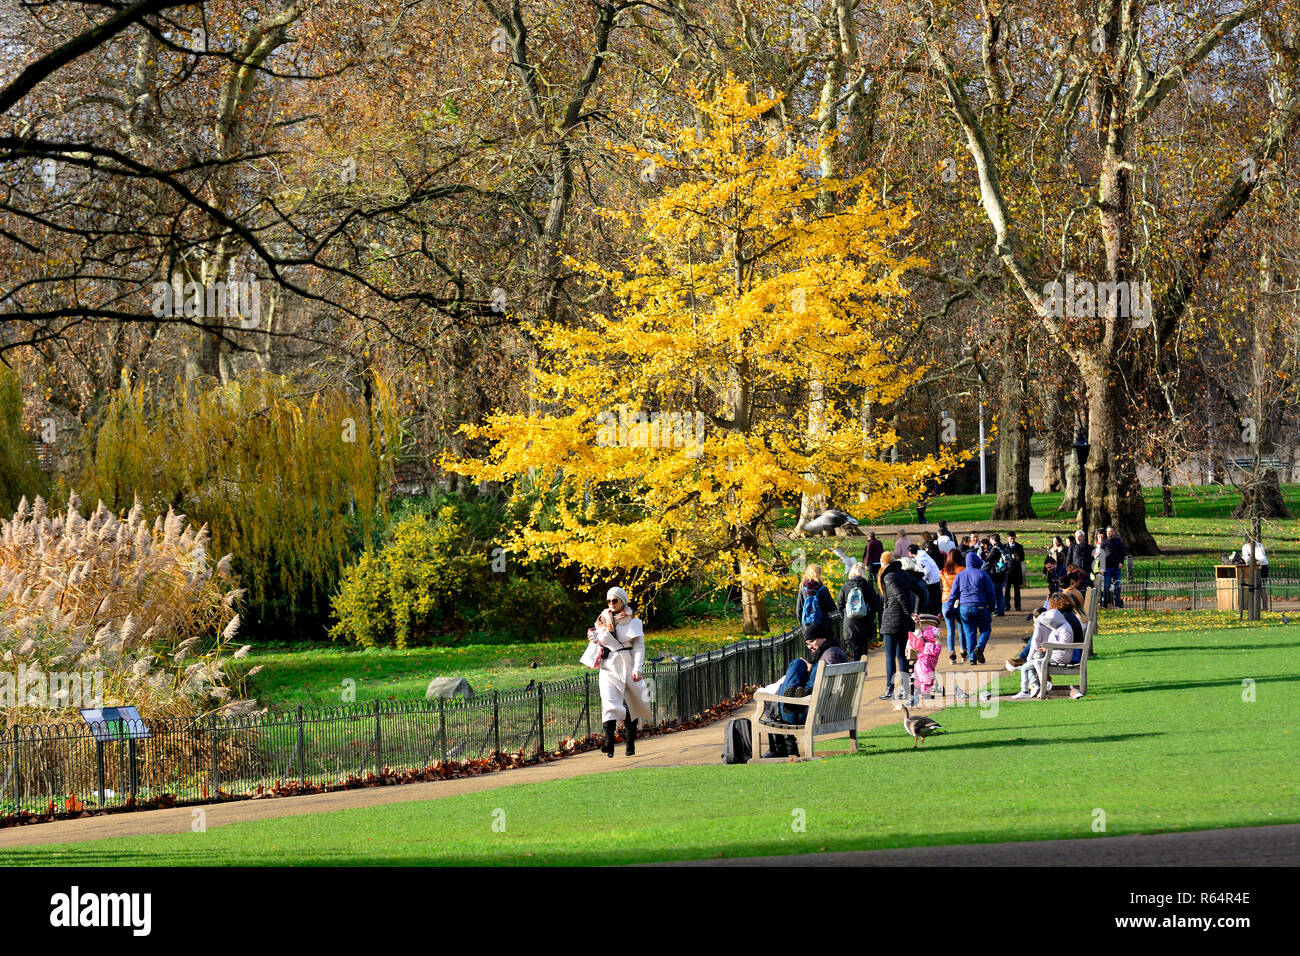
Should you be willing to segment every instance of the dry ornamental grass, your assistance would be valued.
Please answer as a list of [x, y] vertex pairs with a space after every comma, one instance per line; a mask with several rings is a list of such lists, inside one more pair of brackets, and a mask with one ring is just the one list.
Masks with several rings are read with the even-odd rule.
[[[212, 562], [206, 526], [196, 529], [174, 511], [149, 523], [138, 500], [125, 518], [112, 514], [101, 501], [91, 516], [83, 517], [75, 493], [63, 513], [50, 514], [39, 496], [30, 506], [24, 497], [12, 519], [0, 520], [0, 689], [17, 674], [96, 673], [103, 705], [135, 704], [143, 717], [182, 717], [213, 710], [227, 715], [252, 713], [257, 702], [237, 699], [224, 668], [228, 661], [245, 656], [248, 646], [229, 652], [240, 625], [236, 607], [244, 591], [235, 587], [230, 554]], [[1, 699], [6, 727], [74, 716], [78, 701], [71, 700], [67, 684], [50, 693], [53, 682], [39, 683], [34, 691], [18, 688], [19, 699]]]

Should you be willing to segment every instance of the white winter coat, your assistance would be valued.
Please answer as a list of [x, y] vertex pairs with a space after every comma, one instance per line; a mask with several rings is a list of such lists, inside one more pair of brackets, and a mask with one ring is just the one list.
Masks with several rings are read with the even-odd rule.
[[626, 621], [617, 623], [614, 632], [605, 627], [603, 615], [597, 622], [595, 641], [610, 650], [600, 667], [599, 684], [602, 706], [602, 721], [629, 719], [651, 720], [649, 689], [646, 680], [632, 681], [632, 673], [643, 670], [645, 653], [643, 625], [639, 618], [633, 617]]

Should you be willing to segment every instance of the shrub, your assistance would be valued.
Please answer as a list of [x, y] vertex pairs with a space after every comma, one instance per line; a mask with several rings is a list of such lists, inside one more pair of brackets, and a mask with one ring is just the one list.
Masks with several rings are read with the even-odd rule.
[[489, 545], [501, 538], [506, 514], [505, 504], [490, 496], [479, 496], [471, 499], [454, 493], [438, 491], [428, 496], [413, 496], [400, 498], [392, 506], [389, 518], [389, 527], [383, 530], [386, 537], [391, 538], [393, 527], [411, 515], [422, 514], [434, 520], [448, 507], [454, 508], [467, 536], [474, 541]]
[[[229, 555], [213, 563], [206, 530], [195, 528], [173, 511], [149, 524], [138, 501], [125, 518], [117, 518], [101, 503], [89, 518], [82, 517], [74, 494], [63, 515], [47, 515], [44, 501], [38, 497], [30, 508], [25, 498], [11, 520], [0, 520], [0, 677], [9, 682], [20, 668], [45, 674], [100, 673], [103, 704], [136, 704], [142, 716], [183, 716], [218, 706], [228, 713], [248, 713], [256, 703], [234, 700], [223, 667], [230, 659], [242, 657], [247, 649], [222, 657], [240, 625], [234, 606], [243, 592], [234, 588]], [[8, 724], [35, 717], [75, 716], [77, 700], [32, 699], [23, 688], [18, 705], [4, 709]]]
[[471, 543], [455, 507], [445, 506], [432, 522], [425, 514], [417, 513], [395, 524], [392, 542], [377, 551], [367, 550], [356, 564], [345, 571], [332, 604], [338, 622], [330, 630], [330, 637], [368, 647], [386, 645], [401, 647], [451, 643], [474, 619], [487, 588], [488, 561], [485, 553], [466, 553]]
[[383, 514], [393, 447], [401, 440], [390, 392], [377, 381], [372, 405], [336, 389], [303, 397], [284, 378], [264, 376], [205, 390], [188, 387], [169, 400], [156, 400], [142, 389], [118, 391], [100, 416], [84, 448], [80, 480], [85, 489], [108, 502], [111, 508], [125, 508], [136, 495], [151, 509], [174, 508], [209, 526], [216, 548], [233, 553], [236, 572], [249, 586], [246, 614], [251, 632], [281, 637], [285, 628], [323, 628], [341, 570], [373, 535]]
[[577, 639], [585, 637], [586, 629], [599, 611], [595, 608], [585, 609], [568, 594], [560, 582], [538, 576], [526, 577], [520, 576], [503, 580], [492, 587], [481, 615], [483, 625], [505, 641], [540, 641], [556, 639]]
[[32, 448], [22, 422], [22, 406], [21, 385], [17, 374], [0, 364], [0, 514], [11, 513], [20, 499], [27, 495], [42, 494], [47, 484], [46, 476], [33, 461]]

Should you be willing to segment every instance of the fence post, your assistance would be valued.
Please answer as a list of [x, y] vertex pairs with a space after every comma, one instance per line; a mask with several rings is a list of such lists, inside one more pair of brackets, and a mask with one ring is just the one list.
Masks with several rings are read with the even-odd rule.
[[590, 671], [588, 670], [584, 675], [584, 708], [586, 715], [587, 735], [589, 738], [592, 734], [591, 697], [590, 692]]
[[373, 703], [375, 726], [374, 742], [376, 773], [378, 776], [382, 771], [382, 736], [380, 718], [380, 703], [377, 698]]
[[686, 718], [684, 712], [681, 675], [681, 662], [679, 658], [676, 662], [676, 673], [675, 682], [678, 717], [679, 723], [685, 723]]
[[447, 747], [445, 717], [445, 698], [439, 697], [439, 725], [440, 747], [441, 761], [445, 764], [447, 761]]
[[213, 799], [219, 799], [220, 781], [219, 775], [218, 752], [216, 734], [217, 719], [215, 714], [209, 714], [209, 724], [211, 795]]
[[543, 684], [536, 684], [537, 698], [538, 742], [538, 753], [539, 755], [545, 752], [544, 737]]
[[494, 690], [493, 697], [493, 726], [495, 737], [495, 745], [494, 754], [498, 754], [501, 752], [500, 739], [499, 704], [499, 696], [498, 692]]
[[97, 805], [102, 808], [106, 801], [106, 773], [104, 747], [103, 741], [96, 740], [96, 751], [98, 786]]
[[[14, 726], [11, 731], [11, 741], [12, 753], [11, 762], [15, 812], [21, 810], [21, 771], [18, 726]], [[7, 790], [7, 780], [6, 788], [0, 791], [1, 798]]]
[[305, 742], [304, 709], [300, 704], [297, 709], [297, 725], [298, 729], [295, 759], [299, 772], [299, 782], [305, 784]]
[[131, 802], [134, 802], [137, 794], [137, 758], [136, 739], [133, 732], [128, 727], [128, 733], [133, 733], [128, 739], [128, 791]]

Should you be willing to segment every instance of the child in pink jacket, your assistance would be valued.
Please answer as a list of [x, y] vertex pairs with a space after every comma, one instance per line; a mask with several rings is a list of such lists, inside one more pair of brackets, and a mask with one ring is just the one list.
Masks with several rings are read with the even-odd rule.
[[943, 645], [937, 629], [932, 625], [928, 625], [909, 635], [909, 645], [918, 637], [922, 645], [913, 668], [913, 690], [916, 697], [929, 695], [935, 684], [936, 667]]

